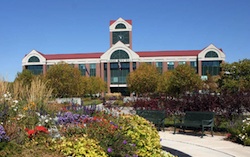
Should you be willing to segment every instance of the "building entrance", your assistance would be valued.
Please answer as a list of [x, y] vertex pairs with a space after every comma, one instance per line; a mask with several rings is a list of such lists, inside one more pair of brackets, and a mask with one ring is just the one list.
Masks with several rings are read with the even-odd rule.
[[127, 87], [111, 87], [110, 89], [112, 94], [113, 93], [121, 93], [122, 96], [130, 96], [130, 94]]

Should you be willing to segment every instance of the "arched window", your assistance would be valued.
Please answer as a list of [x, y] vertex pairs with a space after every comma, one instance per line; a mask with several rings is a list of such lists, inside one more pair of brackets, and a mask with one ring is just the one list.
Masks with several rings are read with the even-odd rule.
[[129, 59], [129, 57], [128, 53], [122, 50], [117, 50], [113, 52], [110, 58], [111, 59]]
[[117, 24], [115, 28], [116, 29], [126, 29], [126, 26], [124, 24], [120, 23], [121, 24]]
[[206, 53], [205, 58], [218, 58], [218, 54], [217, 53], [213, 51], [210, 51]]
[[39, 58], [35, 56], [33, 56], [29, 58], [28, 62], [40, 62]]

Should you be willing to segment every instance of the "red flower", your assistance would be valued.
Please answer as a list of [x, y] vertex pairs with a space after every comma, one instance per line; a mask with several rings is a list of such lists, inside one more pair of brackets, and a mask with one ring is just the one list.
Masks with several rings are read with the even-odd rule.
[[47, 128], [43, 126], [36, 126], [34, 130], [30, 130], [27, 128], [25, 128], [25, 130], [27, 133], [29, 138], [30, 138], [38, 132], [43, 132], [48, 134], [49, 133]]
[[25, 130], [27, 133], [29, 138], [31, 138], [35, 133], [36, 135], [36, 131], [34, 130], [29, 130], [27, 127]]
[[49, 133], [47, 128], [43, 126], [36, 126], [35, 130], [40, 132]]

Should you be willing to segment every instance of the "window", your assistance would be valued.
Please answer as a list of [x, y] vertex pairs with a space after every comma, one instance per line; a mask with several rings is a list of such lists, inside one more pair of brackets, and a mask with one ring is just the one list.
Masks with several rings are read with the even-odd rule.
[[39, 58], [35, 56], [33, 56], [29, 58], [28, 62], [40, 62]]
[[96, 76], [96, 64], [90, 64], [90, 76]]
[[215, 75], [219, 75], [220, 69], [220, 65], [221, 61], [203, 61], [202, 64], [202, 75], [206, 75], [209, 74], [213, 76]]
[[120, 23], [121, 24], [117, 24], [115, 28], [116, 29], [126, 29], [126, 26], [124, 24]]
[[179, 60], [178, 65], [183, 65], [187, 63], [184, 61], [180, 61]]
[[133, 62], [133, 70], [137, 69], [136, 68], [136, 62]]
[[43, 73], [43, 65], [30, 65], [25, 67], [27, 68], [26, 69], [31, 71], [33, 74], [38, 75]]
[[104, 63], [104, 81], [107, 82], [107, 63]]
[[130, 63], [128, 62], [123, 62], [119, 63], [121, 64], [121, 68], [120, 70], [117, 62], [112, 62], [114, 63], [110, 63], [111, 80], [111, 84], [126, 84], [126, 78], [129, 73], [130, 67]]
[[112, 32], [112, 43], [114, 44], [118, 42], [119, 41], [120, 41], [125, 44], [129, 44], [129, 31], [121, 31], [117, 32]]
[[79, 64], [79, 69], [80, 71], [82, 76], [85, 76], [86, 74], [86, 69], [85, 64]]
[[111, 59], [129, 59], [129, 55], [127, 54], [128, 53], [122, 50], [117, 50], [113, 52], [110, 58]]
[[174, 62], [170, 62], [166, 63], [168, 64], [168, 70], [173, 70], [174, 68]]
[[206, 53], [205, 58], [218, 58], [218, 54], [217, 53], [213, 51], [210, 51]]
[[190, 61], [190, 65], [196, 72], [197, 74], [197, 62], [195, 61]]
[[162, 73], [163, 66], [162, 62], [156, 62], [156, 66], [160, 73]]
[[54, 65], [47, 65], [47, 72], [52, 66]]

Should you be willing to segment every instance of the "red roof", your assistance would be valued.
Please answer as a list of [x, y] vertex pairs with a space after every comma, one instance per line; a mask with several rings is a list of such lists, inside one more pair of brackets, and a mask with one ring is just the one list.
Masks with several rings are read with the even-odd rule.
[[[179, 50], [177, 51], [145, 51], [135, 52], [141, 57], [155, 57], [176, 56], [198, 56], [198, 54], [203, 50]], [[44, 54], [40, 52], [37, 53], [39, 53], [48, 60], [52, 60], [69, 59], [82, 59], [95, 58], [99, 59], [104, 53], [103, 52], [95, 53], [85, 53], [67, 54]]]
[[51, 60], [64, 59], [84, 59], [93, 58], [97, 58], [99, 59], [103, 53], [80, 53], [78, 54], [45, 54], [47, 55], [43, 54], [42, 54], [47, 60]]
[[168, 56], [198, 56], [198, 54], [203, 50], [182, 50], [176, 51], [176, 50], [174, 51], [145, 51], [135, 52], [141, 57], [153, 57]]
[[[110, 26], [111, 25], [118, 20], [111, 20], [110, 22]], [[127, 22], [131, 25], [132, 25], [132, 20], [124, 20]]]

